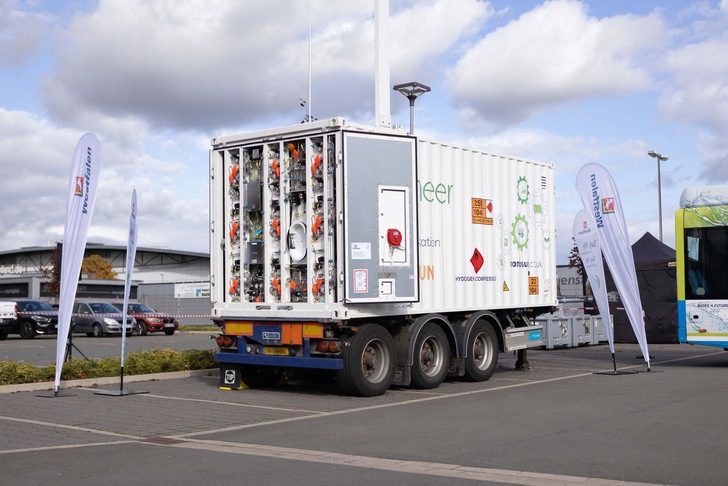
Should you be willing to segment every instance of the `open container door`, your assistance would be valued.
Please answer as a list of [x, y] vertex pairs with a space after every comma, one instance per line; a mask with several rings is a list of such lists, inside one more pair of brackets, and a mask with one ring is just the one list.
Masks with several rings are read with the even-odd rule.
[[344, 132], [343, 168], [344, 180], [344, 240], [346, 252], [345, 263], [345, 301], [353, 303], [414, 302], [419, 300], [417, 232], [416, 173], [416, 138]]

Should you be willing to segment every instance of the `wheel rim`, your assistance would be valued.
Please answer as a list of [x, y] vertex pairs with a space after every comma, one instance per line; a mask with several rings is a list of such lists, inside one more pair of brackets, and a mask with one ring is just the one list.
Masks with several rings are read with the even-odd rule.
[[380, 339], [375, 339], [368, 342], [363, 351], [361, 356], [362, 370], [364, 378], [371, 383], [379, 383], [386, 377], [389, 366], [390, 357], [387, 352], [385, 344]]
[[484, 332], [480, 332], [475, 338], [473, 342], [473, 349], [472, 351], [473, 361], [478, 369], [485, 370], [490, 364], [494, 351], [494, 345], [488, 334]]
[[428, 336], [423, 342], [420, 348], [420, 366], [425, 375], [432, 377], [437, 375], [443, 366], [443, 360], [444, 352], [442, 342], [434, 336]]

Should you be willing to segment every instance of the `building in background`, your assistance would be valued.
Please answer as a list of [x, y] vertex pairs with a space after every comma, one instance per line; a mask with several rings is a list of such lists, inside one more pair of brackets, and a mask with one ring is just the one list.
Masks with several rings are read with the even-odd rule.
[[[211, 311], [210, 298], [210, 275], [209, 254], [158, 248], [137, 248], [130, 299], [147, 304], [160, 312], [179, 315], [181, 324], [209, 324]], [[43, 247], [30, 247], [0, 252], [0, 301], [24, 297], [42, 299], [54, 305], [57, 301], [45, 287], [44, 269], [51, 269], [51, 259], [55, 246]], [[126, 246], [116, 246], [88, 243], [84, 256], [99, 255], [109, 261], [117, 275], [116, 280], [98, 280], [82, 275], [77, 292], [77, 299], [121, 301], [124, 296]]]

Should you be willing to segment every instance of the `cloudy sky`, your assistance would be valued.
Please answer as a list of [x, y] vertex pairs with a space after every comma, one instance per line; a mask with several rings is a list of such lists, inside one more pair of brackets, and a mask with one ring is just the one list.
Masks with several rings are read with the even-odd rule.
[[[53, 244], [62, 239], [69, 172], [75, 144], [84, 132], [94, 132], [103, 144], [104, 164], [89, 241], [125, 246], [131, 189], [138, 190], [139, 246], [208, 252], [208, 147], [213, 136], [299, 123], [306, 113], [298, 100], [308, 98], [309, 30], [311, 26], [312, 115], [319, 119], [338, 115], [366, 125], [374, 123], [374, 0], [247, 0], [96, 0], [0, 0], [0, 251]], [[674, 213], [684, 186], [728, 183], [728, 0], [587, 0], [517, 1], [493, 0], [390, 0], [391, 84], [418, 81], [433, 88], [416, 103], [417, 135], [497, 153], [551, 162], [556, 164], [557, 263], [567, 263], [573, 217], [582, 206], [574, 188], [575, 174], [585, 162], [598, 162], [611, 171], [620, 190], [633, 243], [647, 231], [658, 236], [657, 162], [646, 154], [651, 149], [669, 156], [661, 170], [664, 242], [674, 247]], [[393, 123], [409, 125], [408, 101], [393, 91], [391, 101]]]

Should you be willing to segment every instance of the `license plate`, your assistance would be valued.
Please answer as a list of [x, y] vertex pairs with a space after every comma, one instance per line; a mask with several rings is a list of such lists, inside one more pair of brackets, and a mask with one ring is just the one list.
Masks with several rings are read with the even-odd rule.
[[174, 326], [174, 324], [164, 324], [164, 326], [162, 327], [167, 328], [173, 328]]
[[289, 355], [289, 351], [287, 347], [274, 347], [264, 346], [263, 349], [263, 354], [268, 355], [288, 356]]

